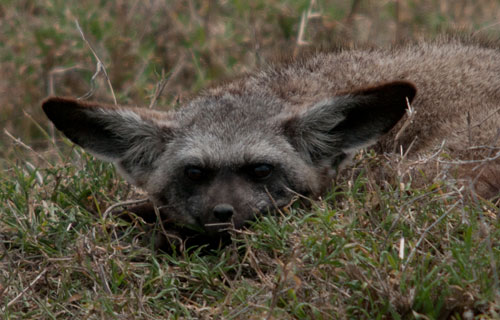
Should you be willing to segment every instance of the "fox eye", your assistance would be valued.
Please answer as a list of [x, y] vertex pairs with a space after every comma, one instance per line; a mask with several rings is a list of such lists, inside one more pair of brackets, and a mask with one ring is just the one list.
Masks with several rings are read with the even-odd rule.
[[198, 167], [186, 167], [184, 172], [186, 177], [191, 180], [197, 182], [197, 181], [201, 181], [205, 176], [205, 174], [204, 170]]
[[262, 180], [267, 178], [271, 175], [274, 167], [268, 164], [257, 164], [259, 165], [252, 166], [250, 169], [250, 174], [255, 178], [259, 180]]

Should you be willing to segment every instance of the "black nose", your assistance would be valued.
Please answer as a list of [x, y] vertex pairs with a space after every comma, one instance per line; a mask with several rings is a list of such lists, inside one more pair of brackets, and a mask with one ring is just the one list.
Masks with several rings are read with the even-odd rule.
[[224, 222], [228, 222], [231, 218], [233, 216], [234, 210], [233, 206], [232, 206], [228, 204], [220, 204], [216, 206], [215, 206], [213, 210], [214, 215], [219, 221]]

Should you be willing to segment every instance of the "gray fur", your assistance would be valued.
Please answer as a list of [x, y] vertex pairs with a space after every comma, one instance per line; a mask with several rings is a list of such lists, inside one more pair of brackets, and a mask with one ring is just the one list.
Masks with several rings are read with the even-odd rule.
[[[320, 195], [328, 187], [338, 165], [359, 149], [379, 141], [379, 150], [383, 152], [392, 150], [396, 133], [400, 128], [408, 101], [417, 112], [413, 124], [406, 128], [397, 142], [405, 150], [413, 142], [409, 157], [430, 153], [445, 138], [447, 148], [458, 155], [478, 156], [466, 151], [470, 144], [498, 147], [500, 142], [493, 140], [500, 123], [500, 50], [452, 39], [421, 43], [387, 50], [347, 50], [334, 53], [318, 53], [307, 58], [284, 65], [271, 66], [261, 71], [204, 91], [178, 111], [156, 112], [144, 109], [114, 107], [59, 98], [49, 98], [42, 107], [56, 126], [75, 142], [101, 158], [116, 163], [128, 180], [146, 190], [156, 204], [162, 207], [171, 221], [201, 226], [211, 233], [227, 227], [227, 222], [239, 227], [255, 215], [288, 204], [295, 192], [312, 196]], [[207, 175], [202, 181], [191, 181], [186, 172], [190, 168], [202, 169]], [[268, 170], [262, 164], [272, 166], [273, 172], [264, 180], [254, 179], [255, 171]], [[235, 209], [230, 221], [221, 221], [213, 215], [223, 216], [229, 208]], [[500, 177], [500, 166], [497, 160], [487, 169]], [[472, 124], [481, 123], [467, 130], [467, 113], [472, 116]], [[488, 184], [497, 192], [500, 187], [494, 181]], [[78, 127], [66, 125], [72, 121], [82, 122]], [[474, 141], [467, 141], [471, 131]]]

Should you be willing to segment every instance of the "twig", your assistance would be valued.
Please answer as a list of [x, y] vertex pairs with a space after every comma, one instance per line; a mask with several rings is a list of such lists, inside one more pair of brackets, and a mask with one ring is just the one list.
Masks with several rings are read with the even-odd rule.
[[173, 238], [179, 241], [179, 251], [182, 252], [184, 251], [184, 243], [180, 237], [172, 234], [168, 233], [164, 227], [163, 222], [161, 218], [159, 209], [157, 205], [153, 203], [153, 207], [155, 214], [157, 218], [157, 222], [159, 223], [161, 230], [163, 234], [167, 239], [169, 238]]
[[4, 312], [6, 308], [8, 308], [19, 300], [30, 288], [34, 286], [47, 271], [47, 268], [45, 268], [30, 284], [26, 287], [12, 300], [7, 304], [7, 306], [2, 309], [2, 312]]
[[412, 107], [408, 98], [406, 96], [406, 102], [407, 106], [406, 113], [408, 116], [407, 118], [400, 129], [395, 136], [394, 141], [394, 150], [396, 150], [396, 146], [397, 142], [402, 134], [406, 129], [413, 121], [417, 112]]
[[307, 23], [307, 16], [305, 11], [304, 11], [301, 16], [301, 20], [299, 28], [299, 32], [297, 38], [297, 46], [305, 45], [308, 44], [307, 42], [303, 40], [305, 28]]
[[437, 151], [435, 153], [428, 157], [423, 158], [419, 158], [419, 160], [417, 161], [414, 162], [416, 163], [427, 163], [434, 159], [435, 158], [437, 158], [442, 152], [446, 143], [446, 141], [447, 140], [443, 139], [441, 144]]
[[17, 144], [28, 150], [32, 152], [38, 157], [48, 164], [52, 168], [53, 166], [48, 159], [47, 159], [42, 155], [37, 152], [31, 147], [27, 145], [18, 138], [16, 138], [10, 133], [9, 133], [7, 129], [4, 129], [4, 133], [10, 138]]
[[80, 33], [82, 38], [85, 42], [94, 56], [97, 61], [95, 74], [91, 77], [91, 87], [90, 91], [78, 99], [86, 99], [92, 96], [95, 90], [95, 80], [102, 71], [106, 79], [112, 95], [115, 105], [117, 105], [117, 100], [110, 80], [105, 66], [95, 51], [92, 46], [86, 38], [79, 24], [78, 20], [75, 20], [76, 27]]
[[462, 160], [452, 161], [448, 161], [437, 159], [438, 162], [446, 164], [460, 165], [465, 164], [484, 163], [494, 161], [498, 159], [500, 159], [500, 152], [497, 152], [494, 157], [489, 157], [478, 160]]
[[[222, 222], [220, 223], [208, 223], [204, 224], [204, 226], [209, 227], [226, 226], [228, 226], [229, 229], [226, 230], [230, 230], [234, 229], [234, 224], [230, 222]], [[232, 229], [230, 228], [231, 226], [232, 228]]]
[[317, 18], [321, 17], [321, 13], [317, 12], [313, 12], [313, 8], [316, 4], [316, 0], [310, 0], [309, 6], [307, 10], [302, 13], [301, 18], [296, 44], [296, 49], [295, 47], [294, 55], [298, 54], [298, 49], [300, 46], [309, 45], [309, 42], [305, 41], [304, 38], [305, 31], [307, 26], [307, 21], [308, 23], [309, 19]]
[[112, 205], [106, 209], [103, 215], [103, 219], [106, 219], [111, 212], [116, 208], [118, 207], [122, 207], [135, 204], [140, 204], [145, 203], [149, 201], [149, 198], [144, 198], [146, 199], [141, 199], [131, 200], [120, 202]]
[[269, 192], [267, 187], [265, 187], [265, 190], [272, 203], [275, 210], [283, 217], [285, 217], [285, 216], [280, 207], [276, 202], [273, 196]]
[[471, 150], [487, 149], [494, 150], [500, 150], [500, 147], [491, 146], [487, 145], [483, 145], [479, 146], [472, 146], [466, 149]]

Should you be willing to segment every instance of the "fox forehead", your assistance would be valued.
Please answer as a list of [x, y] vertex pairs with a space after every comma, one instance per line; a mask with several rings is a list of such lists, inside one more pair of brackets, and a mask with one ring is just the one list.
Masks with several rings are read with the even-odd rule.
[[228, 93], [213, 92], [208, 90], [202, 95], [189, 102], [172, 115], [177, 123], [181, 123], [183, 127], [189, 127], [193, 126], [208, 127], [214, 125], [221, 127], [227, 127], [240, 125], [247, 125], [258, 122], [263, 122], [288, 109], [286, 102], [271, 94], [262, 90], [258, 92], [250, 91], [243, 91], [236, 94]]
[[169, 160], [180, 165], [192, 165], [215, 168], [241, 166], [246, 164], [265, 163], [276, 164], [282, 162], [283, 158], [295, 152], [291, 145], [282, 137], [277, 134], [273, 135], [256, 130], [249, 131], [245, 128], [234, 126], [226, 130], [219, 128], [215, 128], [218, 130], [191, 130], [174, 140], [169, 150], [175, 151], [169, 154], [174, 156]]
[[172, 115], [181, 129], [177, 131], [168, 148], [169, 154], [173, 156], [168, 160], [178, 163], [194, 164], [202, 166], [215, 167], [230, 166], [261, 162], [270, 163], [278, 163], [283, 157], [285, 153], [294, 152], [293, 148], [283, 136], [281, 123], [276, 115], [281, 113], [276, 107], [276, 103], [270, 99], [246, 94], [236, 96], [225, 94], [220, 96], [206, 95], [192, 101]]

